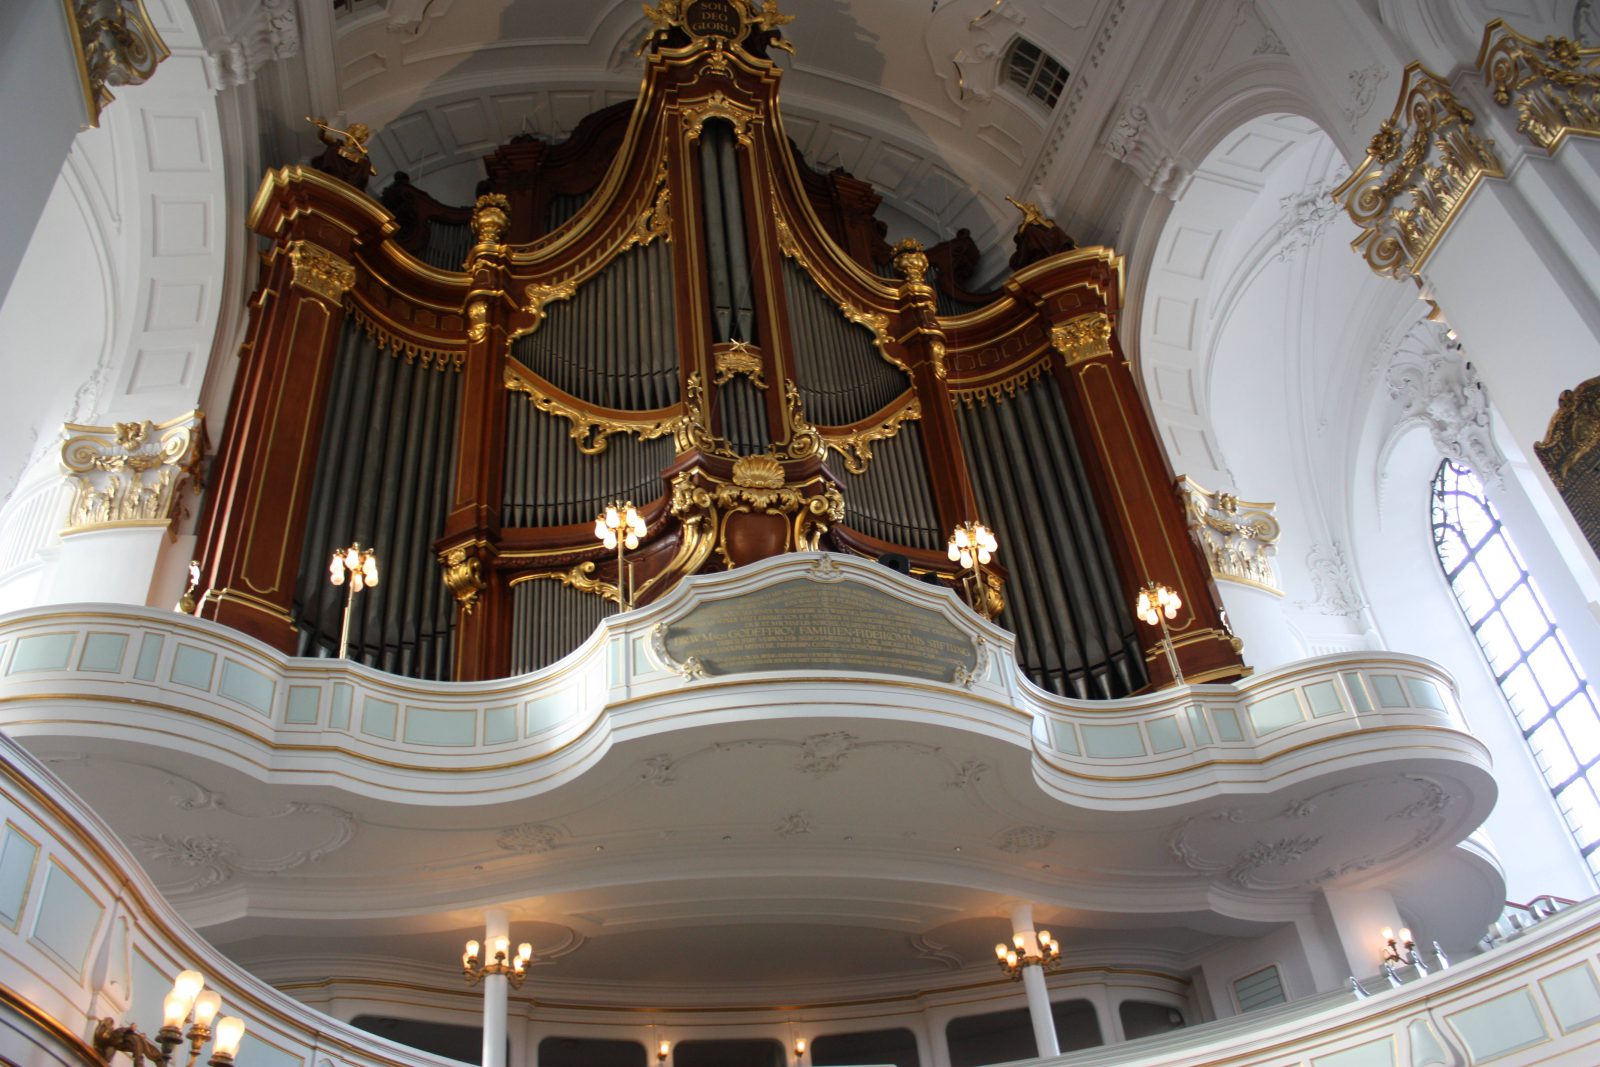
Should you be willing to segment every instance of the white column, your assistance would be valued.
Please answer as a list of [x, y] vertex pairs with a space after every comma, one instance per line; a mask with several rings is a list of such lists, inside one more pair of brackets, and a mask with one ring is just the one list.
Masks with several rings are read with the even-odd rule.
[[[1022, 968], [1022, 979], [1039, 1057], [1054, 1057], [1060, 1055], [1043, 968], [1039, 964]], [[1022, 935], [1023, 943], [1018, 955], [1040, 956], [1040, 951], [1034, 926], [1031, 904], [1023, 903], [1014, 906], [1011, 915], [1014, 934]]]
[[[484, 1014], [482, 1067], [506, 1067], [506, 1048], [508, 1001], [508, 980], [504, 974], [489, 975], [483, 980], [484, 998]], [[509, 943], [509, 914], [506, 909], [488, 909], [485, 918], [485, 934], [482, 959], [486, 962], [492, 962], [498, 941], [505, 938]], [[508, 946], [506, 959], [510, 959], [510, 950]]]

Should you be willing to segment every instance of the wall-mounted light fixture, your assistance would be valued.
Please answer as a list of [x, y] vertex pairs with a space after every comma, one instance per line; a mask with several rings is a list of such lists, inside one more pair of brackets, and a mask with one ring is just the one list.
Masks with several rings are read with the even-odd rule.
[[971, 570], [975, 591], [971, 599], [974, 607], [984, 618], [991, 618], [990, 601], [982, 570], [983, 566], [991, 562], [994, 553], [998, 551], [998, 543], [995, 534], [985, 526], [976, 522], [965, 522], [955, 526], [947, 546], [947, 559], [958, 563], [962, 568]]
[[108, 1064], [117, 1052], [126, 1052], [135, 1064], [148, 1060], [162, 1067], [169, 1067], [174, 1049], [186, 1041], [190, 1044], [188, 1067], [193, 1067], [206, 1041], [213, 1040], [209, 1067], [232, 1067], [246, 1028], [243, 1020], [232, 1016], [217, 1017], [221, 1006], [220, 994], [204, 989], [204, 978], [198, 971], [184, 970], [175, 979], [173, 988], [163, 1000], [163, 1023], [153, 1042], [132, 1023], [117, 1027], [109, 1016], [100, 1020], [93, 1037], [93, 1048], [100, 1059]]

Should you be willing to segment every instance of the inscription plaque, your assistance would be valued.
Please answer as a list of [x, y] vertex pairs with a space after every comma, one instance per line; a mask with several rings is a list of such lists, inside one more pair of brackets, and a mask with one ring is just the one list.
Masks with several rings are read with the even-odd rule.
[[737, 39], [743, 31], [743, 22], [738, 12], [730, 0], [697, 0], [687, 8], [684, 17], [684, 24], [689, 33], [697, 38], [716, 37], [731, 41]]
[[696, 659], [707, 676], [770, 671], [836, 670], [869, 672], [948, 682], [973, 674], [979, 660], [971, 637], [936, 610], [915, 606], [872, 587], [847, 581], [821, 582], [797, 577], [727, 599], [702, 603], [665, 627], [664, 646], [668, 657], [682, 664]]

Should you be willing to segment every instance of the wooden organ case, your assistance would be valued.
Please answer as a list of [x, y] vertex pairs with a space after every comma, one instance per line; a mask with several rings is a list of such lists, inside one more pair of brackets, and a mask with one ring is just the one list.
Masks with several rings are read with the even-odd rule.
[[[1176, 588], [1186, 605], [1173, 626], [1178, 660], [1191, 682], [1244, 673], [1117, 337], [1123, 261], [1104, 247], [1067, 251], [1024, 266], [991, 295], [965, 293], [953, 276], [971, 248], [885, 243], [871, 215], [878, 198], [864, 182], [810, 171], [791, 148], [778, 113], [780, 17], [745, 0], [695, 0], [658, 11], [638, 101], [592, 115], [563, 146], [521, 137], [491, 154], [475, 209], [442, 206], [398, 176], [380, 202], [308, 166], [268, 173], [249, 220], [269, 241], [224, 439], [211, 473], [201, 528], [202, 614], [299, 655], [335, 655], [344, 598], [326, 579], [330, 553], [354, 540], [378, 550], [383, 581], [354, 601], [350, 657], [399, 675], [474, 680], [538, 669], [574, 649], [616, 605], [625, 580], [642, 606], [685, 577], [803, 548], [903, 558], [927, 581], [957, 582], [944, 542], [955, 524], [977, 518], [995, 529], [1002, 547], [985, 591], [1031, 679], [1049, 691], [1082, 698], [1117, 697], [1169, 679], [1165, 655], [1131, 618], [1135, 593], [1150, 580]], [[594, 535], [595, 515], [617, 498], [638, 502], [649, 529], [623, 574]]]

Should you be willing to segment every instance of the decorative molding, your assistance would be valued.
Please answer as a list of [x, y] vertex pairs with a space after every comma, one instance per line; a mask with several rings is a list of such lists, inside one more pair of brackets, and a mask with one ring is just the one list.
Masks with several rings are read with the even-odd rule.
[[286, 246], [292, 267], [292, 284], [323, 298], [336, 305], [341, 304], [345, 295], [354, 284], [356, 277], [354, 266], [336, 254], [309, 240], [295, 239]]
[[1019, 389], [1025, 388], [1041, 376], [1050, 366], [1051, 356], [1047, 353], [1000, 378], [969, 386], [951, 386], [949, 392], [952, 402], [958, 401], [969, 407], [975, 404], [986, 404], [992, 400], [998, 401], [1003, 396], [1014, 396]]
[[774, 827], [774, 833], [782, 837], [790, 837], [808, 835], [812, 833], [814, 824], [813, 817], [809, 811], [798, 810], [783, 817]]
[[1506, 461], [1493, 438], [1488, 398], [1471, 363], [1441, 342], [1438, 326], [1424, 326], [1423, 351], [1399, 350], [1384, 376], [1390, 397], [1400, 402], [1401, 413], [1398, 425], [1424, 424], [1441, 455], [1474, 471], [1490, 488], [1501, 485]]
[[1282, 596], [1282, 589], [1272, 563], [1281, 529], [1274, 513], [1275, 503], [1242, 500], [1232, 494], [1207, 490], [1186, 476], [1180, 476], [1177, 484], [1184, 501], [1189, 528], [1201, 546], [1213, 577], [1254, 587]]
[[699, 140], [705, 120], [712, 118], [723, 118], [733, 126], [738, 145], [749, 149], [754, 142], [749, 128], [759, 115], [756, 109], [741, 104], [728, 97], [721, 89], [713, 92], [710, 96], [696, 102], [683, 104], [680, 108], [684, 130], [689, 141]]
[[556, 580], [576, 591], [598, 596], [620, 603], [620, 595], [616, 586], [605, 582], [595, 576], [596, 564], [593, 560], [580, 563], [566, 570], [548, 571], [518, 576], [511, 584], [517, 584], [526, 580], [549, 579]]
[[1375, 100], [1379, 86], [1387, 79], [1389, 71], [1379, 63], [1373, 63], [1348, 73], [1347, 78], [1350, 88], [1350, 102], [1341, 108], [1348, 129], [1353, 132], [1358, 131], [1360, 121], [1370, 110]]
[[1188, 186], [1195, 168], [1179, 155], [1176, 148], [1155, 121], [1147, 105], [1138, 100], [1127, 104], [1112, 124], [1103, 146], [1108, 155], [1129, 167], [1143, 185], [1159, 196], [1176, 201]]
[[859, 475], [864, 473], [873, 456], [872, 442], [894, 438], [906, 422], [920, 420], [922, 413], [919, 399], [909, 391], [900, 405], [880, 422], [843, 434], [832, 435], [824, 433], [823, 439], [827, 447], [838, 453], [843, 458], [845, 468], [849, 473]]
[[159, 424], [147, 420], [103, 426], [69, 423], [64, 426], [60, 461], [75, 491], [63, 536], [93, 529], [124, 526], [164, 526], [186, 514], [180, 491], [186, 482], [197, 494], [200, 488], [199, 467], [205, 452], [204, 415], [197, 410]]
[[557, 300], [569, 300], [574, 296], [576, 289], [576, 282], [569, 280], [564, 282], [531, 284], [525, 287], [523, 309], [531, 318], [529, 325], [521, 331], [522, 335], [534, 332], [544, 320], [547, 314], [546, 305]]
[[510, 827], [500, 832], [496, 838], [496, 844], [501, 850], [527, 855], [543, 854], [554, 850], [564, 835], [558, 828], [546, 824], [530, 822]]
[[1280, 262], [1288, 262], [1300, 251], [1313, 246], [1340, 211], [1338, 203], [1333, 196], [1333, 189], [1343, 181], [1343, 177], [1315, 184], [1302, 192], [1290, 194], [1279, 199], [1281, 213], [1278, 225], [1277, 248], [1273, 258]]
[[[686, 681], [692, 681], [706, 676], [705, 668], [699, 657], [691, 656], [681, 662], [672, 657], [666, 645], [667, 626], [666, 622], [658, 622], [652, 629], [650, 635], [650, 648], [658, 662], [665, 668], [678, 675]], [[651, 784], [662, 785], [669, 784], [674, 780], [671, 774], [672, 764], [668, 763], [665, 772], [667, 776], [664, 780], [654, 780]]]
[[1600, 136], [1600, 47], [1581, 47], [1571, 39], [1551, 36], [1539, 42], [1513, 30], [1500, 18], [1486, 26], [1477, 64], [1500, 107], [1514, 106], [1518, 116], [1517, 131], [1538, 147], [1553, 153], [1569, 135]]
[[1575, 389], [1562, 391], [1558, 400], [1558, 409], [1549, 424], [1544, 438], [1532, 447], [1558, 490], [1565, 490], [1569, 484], [1579, 461], [1592, 457], [1600, 443], [1600, 376], [1583, 381]]
[[676, 431], [683, 419], [674, 409], [663, 409], [652, 412], [634, 413], [611, 410], [597, 411], [588, 408], [513, 361], [507, 361], [502, 382], [507, 390], [525, 395], [537, 410], [568, 420], [571, 424], [569, 435], [580, 451], [587, 455], [596, 455], [606, 451], [611, 436], [618, 433], [631, 433], [642, 441], [655, 439]]
[[222, 91], [249, 83], [267, 62], [295, 57], [300, 53], [299, 20], [293, 0], [257, 0], [234, 30], [207, 50], [204, 59], [208, 81], [214, 91]]
[[1340, 542], [1335, 539], [1326, 544], [1314, 543], [1306, 555], [1306, 565], [1312, 577], [1314, 600], [1297, 602], [1296, 607], [1328, 615], [1347, 616], [1359, 616], [1367, 606], [1357, 590], [1354, 576]]
[[170, 52], [146, 13], [142, 0], [62, 0], [67, 20], [74, 39], [74, 48], [89, 126], [98, 126], [100, 112], [114, 100], [110, 88], [142, 84], [152, 76], [158, 64], [169, 56]]
[[654, 179], [655, 195], [649, 206], [642, 211], [619, 251], [625, 251], [635, 246], [647, 246], [658, 238], [671, 242], [671, 200], [666, 161], [663, 156]]
[[1031, 825], [1023, 825], [1009, 828], [1001, 832], [994, 840], [995, 847], [1004, 852], [1015, 854], [1043, 850], [1055, 842], [1056, 831], [1048, 827]]
[[1113, 326], [1110, 318], [1105, 312], [1092, 312], [1051, 327], [1051, 345], [1062, 355], [1068, 367], [1094, 359], [1112, 355], [1111, 337]]
[[1413, 61], [1406, 69], [1396, 107], [1369, 142], [1367, 156], [1334, 192], [1362, 233], [1351, 243], [1377, 274], [1400, 278], [1417, 275], [1476, 185], [1485, 177], [1504, 177], [1504, 171], [1492, 143], [1474, 133], [1475, 114], [1456, 98], [1445, 80]]

